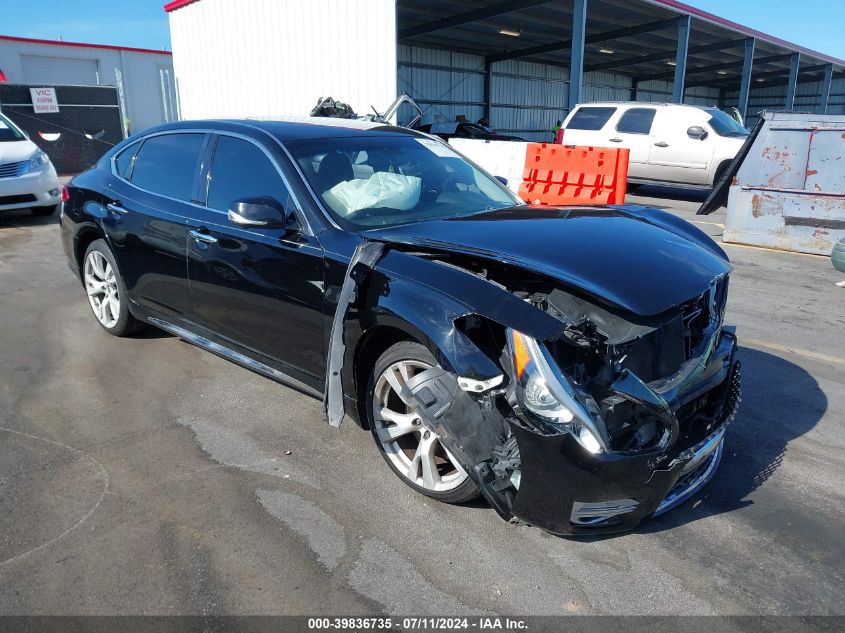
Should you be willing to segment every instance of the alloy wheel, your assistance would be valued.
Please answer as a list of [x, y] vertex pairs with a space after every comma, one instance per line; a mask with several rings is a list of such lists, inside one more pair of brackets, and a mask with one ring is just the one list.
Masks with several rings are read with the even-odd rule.
[[424, 427], [420, 417], [412, 406], [405, 401], [401, 395], [407, 379], [431, 367], [419, 360], [404, 360], [392, 364], [384, 370], [375, 383], [373, 395], [373, 416], [376, 436], [390, 462], [401, 475], [415, 485], [428, 491], [447, 492], [455, 489], [467, 480], [468, 475], [441, 443], [438, 435]]
[[106, 328], [114, 328], [120, 316], [120, 299], [114, 270], [104, 255], [99, 250], [91, 250], [86, 258], [83, 270], [85, 286], [91, 308], [99, 322]]

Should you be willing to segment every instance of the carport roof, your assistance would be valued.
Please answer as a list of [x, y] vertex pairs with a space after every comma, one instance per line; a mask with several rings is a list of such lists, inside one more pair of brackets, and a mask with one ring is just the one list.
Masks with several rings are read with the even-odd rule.
[[[837, 71], [842, 72], [845, 61], [780, 39], [674, 0], [588, 0], [584, 71], [601, 70], [633, 76], [642, 79], [673, 79], [672, 65], [677, 49], [677, 18], [689, 14], [692, 20], [685, 82], [687, 86], [711, 85], [729, 88], [740, 83], [745, 39], [755, 37], [754, 78], [767, 83], [785, 83], [789, 75], [791, 54], [801, 53], [800, 79], [822, 79], [825, 64], [832, 63]], [[573, 3], [569, 0], [464, 0], [458, 12], [451, 0], [397, 0], [397, 15], [399, 43], [479, 54], [491, 60], [521, 59], [568, 67]], [[502, 34], [509, 31], [519, 36]]]

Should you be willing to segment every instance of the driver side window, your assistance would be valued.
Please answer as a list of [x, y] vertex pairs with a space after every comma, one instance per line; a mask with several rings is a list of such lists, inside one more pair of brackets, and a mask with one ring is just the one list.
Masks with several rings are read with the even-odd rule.
[[218, 139], [212, 161], [207, 196], [207, 207], [224, 212], [228, 211], [233, 201], [246, 198], [269, 196], [288, 208], [291, 203], [288, 190], [271, 160], [257, 145], [243, 139], [220, 135]]

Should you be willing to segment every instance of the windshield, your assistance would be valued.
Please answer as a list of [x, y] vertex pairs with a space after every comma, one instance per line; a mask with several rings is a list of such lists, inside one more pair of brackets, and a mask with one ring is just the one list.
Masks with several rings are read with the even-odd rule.
[[748, 130], [741, 125], [725, 112], [715, 108], [706, 108], [705, 111], [712, 117], [707, 121], [711, 128], [719, 135], [725, 137], [743, 137], [748, 135]]
[[412, 136], [365, 136], [359, 137], [302, 141], [286, 144], [311, 186], [338, 224], [350, 230], [363, 230], [435, 219], [462, 217], [490, 210], [512, 207], [521, 203], [498, 181], [481, 172], [440, 141]]
[[0, 142], [9, 142], [25, 140], [26, 138], [24, 134], [7, 118], [0, 113]]

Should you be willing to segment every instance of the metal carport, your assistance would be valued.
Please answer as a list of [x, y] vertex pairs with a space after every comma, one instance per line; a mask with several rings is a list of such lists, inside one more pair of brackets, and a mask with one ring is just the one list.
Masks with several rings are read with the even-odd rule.
[[753, 123], [755, 112], [767, 107], [837, 113], [845, 111], [845, 62], [765, 34], [673, 0], [464, 0], [459, 8], [450, 0], [397, 0], [398, 88], [414, 97], [434, 118], [450, 119], [461, 113], [473, 120], [487, 115], [496, 129], [544, 141], [555, 121], [564, 117], [571, 104], [602, 99], [681, 102], [736, 107]]

